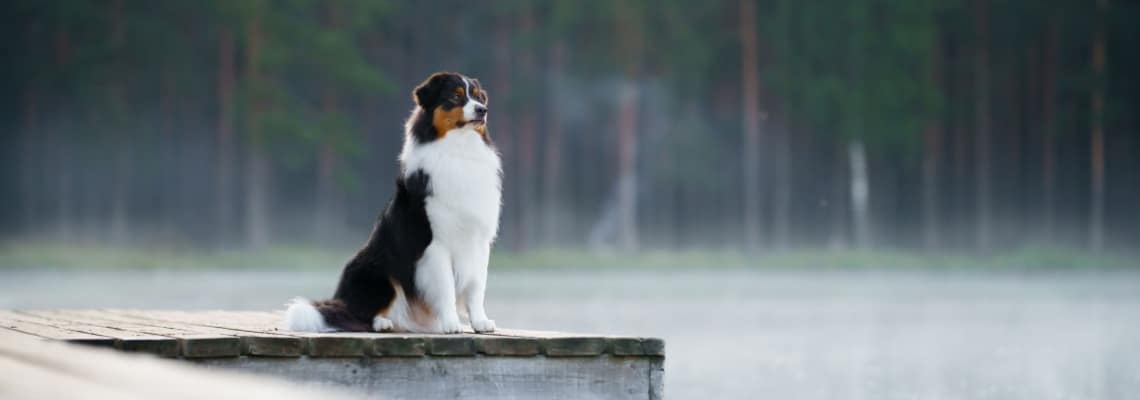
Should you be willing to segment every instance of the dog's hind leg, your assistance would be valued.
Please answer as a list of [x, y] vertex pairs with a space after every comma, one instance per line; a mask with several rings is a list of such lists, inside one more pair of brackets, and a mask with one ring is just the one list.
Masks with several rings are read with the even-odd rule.
[[433, 322], [425, 329], [432, 332], [457, 333], [462, 331], [463, 327], [458, 315], [456, 305], [456, 289], [454, 272], [450, 252], [438, 243], [433, 241], [425, 250], [416, 268], [416, 285], [422, 300], [431, 312]]

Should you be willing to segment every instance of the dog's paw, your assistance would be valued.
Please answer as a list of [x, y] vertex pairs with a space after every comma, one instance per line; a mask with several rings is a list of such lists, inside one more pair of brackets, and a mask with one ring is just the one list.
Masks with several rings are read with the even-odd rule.
[[390, 320], [386, 318], [380, 316], [376, 316], [373, 320], [372, 327], [373, 331], [378, 332], [392, 331], [394, 328], [394, 323]]
[[458, 333], [463, 333], [463, 325], [456, 316], [456, 318], [446, 319], [442, 320], [440, 324], [440, 331], [447, 334]]
[[473, 330], [480, 333], [491, 332], [495, 331], [495, 321], [488, 319], [483, 319], [481, 320], [473, 320], [471, 324]]

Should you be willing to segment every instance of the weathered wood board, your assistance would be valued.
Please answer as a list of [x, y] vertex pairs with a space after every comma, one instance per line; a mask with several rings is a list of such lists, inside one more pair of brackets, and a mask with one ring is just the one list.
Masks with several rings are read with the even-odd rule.
[[108, 349], [100, 349], [49, 341], [6, 328], [0, 329], [0, 399], [12, 400], [33, 399], [205, 399], [349, 399], [354, 397], [351, 392], [329, 388], [318, 389], [247, 373], [222, 372], [193, 368], [183, 363], [141, 355], [118, 353]]
[[292, 360], [278, 358], [202, 359], [195, 362], [214, 368], [227, 369], [235, 368], [245, 371], [287, 376], [293, 381], [310, 383], [317, 386], [332, 386], [373, 393], [383, 393], [385, 398], [396, 399], [612, 399], [639, 399], [660, 398], [660, 387], [655, 388], [655, 371], [660, 372], [662, 360], [649, 358], [601, 356], [591, 357], [498, 357], [478, 355], [463, 357], [336, 358], [316, 358], [308, 357]]
[[663, 390], [664, 342], [656, 338], [624, 337], [502, 329], [490, 334], [433, 335], [393, 333], [347, 333], [313, 334], [279, 330], [280, 313], [263, 312], [212, 311], [202, 312], [125, 310], [64, 310], [0, 311], [0, 333], [112, 347], [121, 350], [154, 354], [162, 357], [186, 359], [212, 369], [232, 369], [282, 377], [315, 387], [335, 386], [370, 395], [383, 393], [383, 398], [399, 398], [576, 399], [661, 399]]

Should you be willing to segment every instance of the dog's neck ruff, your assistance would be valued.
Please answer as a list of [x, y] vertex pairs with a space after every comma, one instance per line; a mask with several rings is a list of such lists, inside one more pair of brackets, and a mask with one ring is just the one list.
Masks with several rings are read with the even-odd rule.
[[[491, 241], [497, 233], [501, 201], [501, 160], [495, 149], [485, 141], [480, 134], [469, 126], [452, 130], [442, 137], [422, 144], [411, 134], [405, 135], [405, 142], [400, 157], [404, 177], [421, 170], [430, 177], [430, 195], [427, 199], [426, 207], [435, 237], [444, 241], [473, 239]], [[473, 234], [474, 238], [466, 237]]]

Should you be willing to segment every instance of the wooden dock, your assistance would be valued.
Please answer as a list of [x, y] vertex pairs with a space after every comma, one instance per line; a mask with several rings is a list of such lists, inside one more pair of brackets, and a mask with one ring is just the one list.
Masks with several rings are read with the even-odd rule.
[[275, 379], [225, 371], [209, 371], [186, 364], [139, 355], [36, 339], [35, 337], [0, 328], [0, 399], [10, 400], [53, 399], [75, 399], [108, 400], [138, 399], [167, 400], [177, 399], [304, 400], [331, 400], [360, 398], [351, 393], [327, 388], [302, 387]]
[[491, 334], [426, 335], [420, 334], [358, 333], [311, 334], [279, 330], [279, 313], [222, 311], [197, 312], [124, 310], [46, 310], [38, 311], [0, 311], [0, 333], [66, 341], [185, 360], [213, 369], [233, 369], [281, 377], [313, 387], [345, 387], [357, 393], [380, 394], [383, 398], [562, 399], [661, 399], [663, 390], [664, 342], [654, 338], [622, 337], [501, 329]]

